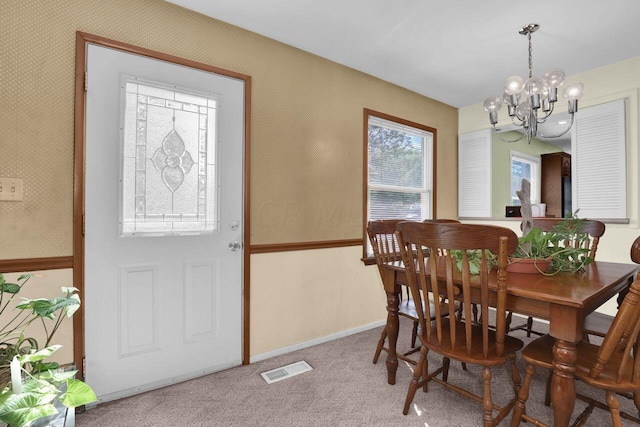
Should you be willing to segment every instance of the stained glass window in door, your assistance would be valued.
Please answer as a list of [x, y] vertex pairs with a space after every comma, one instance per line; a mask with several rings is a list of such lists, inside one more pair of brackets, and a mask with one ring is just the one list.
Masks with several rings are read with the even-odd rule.
[[145, 235], [198, 234], [215, 232], [217, 227], [216, 160], [216, 146], [218, 99], [212, 94], [204, 94], [124, 76], [122, 85], [123, 95], [123, 115], [122, 144], [123, 162], [121, 181], [121, 236]]

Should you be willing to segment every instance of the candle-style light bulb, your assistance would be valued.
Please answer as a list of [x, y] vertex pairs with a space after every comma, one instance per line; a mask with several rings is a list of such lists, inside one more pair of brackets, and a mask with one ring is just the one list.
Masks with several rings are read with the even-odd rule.
[[491, 124], [495, 125], [498, 120], [497, 115], [497, 111], [501, 108], [502, 104], [502, 98], [495, 96], [497, 97], [489, 97], [485, 99], [484, 103], [484, 107], [485, 111], [489, 112], [490, 120]]
[[507, 78], [504, 85], [505, 91], [507, 94], [512, 95], [520, 93], [522, 91], [524, 84], [524, 79], [519, 76], [515, 75]]

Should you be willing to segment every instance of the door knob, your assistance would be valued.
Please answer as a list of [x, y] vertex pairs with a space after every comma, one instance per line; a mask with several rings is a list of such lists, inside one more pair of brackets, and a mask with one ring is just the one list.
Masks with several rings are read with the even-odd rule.
[[236, 251], [240, 250], [242, 246], [241, 243], [237, 242], [230, 242], [228, 247], [230, 251]]

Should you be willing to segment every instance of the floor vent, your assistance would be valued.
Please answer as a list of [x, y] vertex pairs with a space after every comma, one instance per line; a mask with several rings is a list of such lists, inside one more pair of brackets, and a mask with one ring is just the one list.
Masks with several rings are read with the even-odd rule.
[[307, 372], [313, 369], [309, 364], [304, 361], [300, 361], [289, 365], [261, 373], [261, 375], [265, 380], [269, 384], [277, 382], [297, 375], [302, 373]]

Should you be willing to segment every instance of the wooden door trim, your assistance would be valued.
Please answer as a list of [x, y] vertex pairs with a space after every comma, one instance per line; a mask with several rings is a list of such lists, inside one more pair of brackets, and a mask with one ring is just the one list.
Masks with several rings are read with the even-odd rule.
[[[76, 36], [75, 101], [75, 115], [74, 136], [75, 142], [74, 155], [73, 262], [73, 283], [79, 290], [81, 297], [84, 297], [84, 231], [85, 199], [85, 105], [85, 84], [87, 52], [87, 44], [93, 44], [168, 62], [238, 79], [244, 81], [244, 145], [243, 162], [244, 166], [243, 183], [244, 196], [243, 217], [243, 286], [243, 332], [242, 364], [249, 364], [250, 356], [250, 263], [249, 241], [250, 231], [250, 176], [251, 76], [223, 69], [218, 67], [121, 42], [99, 36], [77, 31]], [[74, 337], [74, 361], [80, 372], [80, 377], [84, 378], [84, 355], [85, 337], [84, 323], [85, 315], [83, 305], [73, 317]]]
[[27, 258], [21, 259], [0, 260], [0, 272], [6, 273], [23, 272], [32, 271], [51, 270], [73, 268], [73, 256], [64, 256], [62, 257]]

